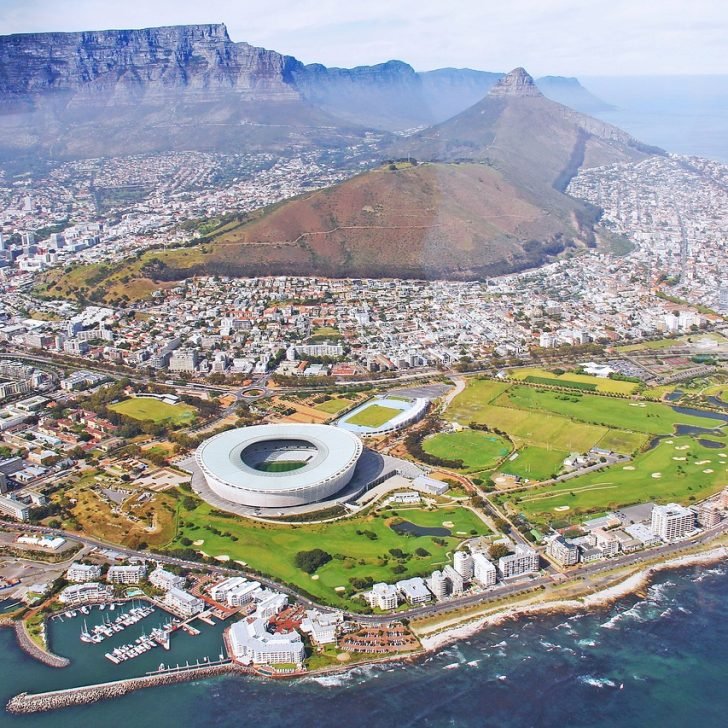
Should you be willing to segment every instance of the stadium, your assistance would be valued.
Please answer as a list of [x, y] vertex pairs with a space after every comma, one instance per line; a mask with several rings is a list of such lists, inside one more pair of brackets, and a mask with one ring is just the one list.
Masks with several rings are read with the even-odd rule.
[[378, 395], [360, 405], [340, 418], [336, 423], [337, 427], [357, 435], [362, 438], [377, 437], [394, 433], [422, 419], [427, 411], [429, 400], [425, 398], [414, 398], [399, 396]]
[[310, 424], [273, 424], [253, 426], [226, 431], [207, 440], [198, 447], [195, 460], [210, 490], [226, 501], [254, 508], [287, 508], [306, 505], [327, 499], [347, 486], [352, 478], [363, 449], [360, 439], [354, 434], [333, 426]]

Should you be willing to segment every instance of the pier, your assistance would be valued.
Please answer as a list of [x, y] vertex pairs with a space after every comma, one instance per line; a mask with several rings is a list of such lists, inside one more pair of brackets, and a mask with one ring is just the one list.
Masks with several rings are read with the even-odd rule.
[[67, 707], [89, 704], [112, 698], [117, 698], [137, 690], [223, 675], [235, 672], [248, 673], [246, 669], [228, 660], [202, 665], [187, 666], [161, 670], [143, 677], [139, 677], [93, 685], [35, 694], [29, 693], [20, 693], [9, 700], [6, 706], [7, 711], [14, 714], [30, 714], [50, 711]]

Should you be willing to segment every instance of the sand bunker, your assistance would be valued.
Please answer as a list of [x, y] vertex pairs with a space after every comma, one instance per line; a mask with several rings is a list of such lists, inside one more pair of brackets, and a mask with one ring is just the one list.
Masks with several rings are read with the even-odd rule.
[[566, 505], [562, 505], [564, 506], [555, 507], [553, 510], [557, 512], [561, 512], [568, 511], [570, 510], [570, 506]]
[[344, 592], [346, 591], [346, 587], [344, 586], [339, 586], [334, 588], [334, 590], [337, 592]]
[[215, 556], [215, 559], [221, 562], [226, 562], [230, 561], [230, 556], [226, 554], [222, 554]]
[[200, 540], [195, 540], [193, 543], [194, 546], [200, 546], [204, 544], [204, 539], [198, 539]]
[[628, 471], [634, 471], [636, 467], [629, 465], [625, 466], [623, 466], [623, 470]]
[[319, 575], [315, 574], [311, 576], [312, 580], [317, 580], [319, 579]]
[[452, 528], [454, 527], [454, 523], [451, 521], [443, 521], [442, 524], [443, 527], [448, 528]]
[[687, 458], [683, 456], [674, 456], [671, 458], [675, 461], [685, 461]]
[[681, 446], [676, 446], [675, 449], [679, 451], [688, 450], [690, 446], [688, 445], [683, 445]]
[[696, 461], [695, 465], [703, 465], [711, 463], [711, 460], [707, 459], [704, 460]]
[[674, 441], [670, 439], [671, 440], [664, 440], [665, 444], [673, 444]]
[[239, 560], [235, 560], [235, 564], [236, 563], [244, 567], [247, 566], [247, 562]]
[[706, 474], [711, 474], [715, 471], [713, 469], [707, 468], [709, 469], [704, 469], [702, 472]]
[[659, 472], [654, 472], [656, 473], [652, 473], [651, 476], [653, 478], [658, 479], [662, 477], [662, 474]]

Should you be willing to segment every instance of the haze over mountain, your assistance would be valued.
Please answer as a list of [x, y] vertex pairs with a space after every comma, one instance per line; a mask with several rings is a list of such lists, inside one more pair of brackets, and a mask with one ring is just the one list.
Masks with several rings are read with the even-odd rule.
[[[61, 159], [185, 149], [224, 151], [318, 147], [336, 147], [361, 141], [368, 129], [396, 131], [439, 123], [481, 99], [502, 74], [462, 69], [442, 69], [419, 74], [401, 60], [351, 69], [327, 68], [319, 64], [304, 65], [293, 57], [230, 40], [224, 24], [68, 33], [23, 34], [0, 37], [0, 158], [35, 153]], [[578, 107], [595, 101], [574, 79], [545, 79], [545, 89], [557, 98], [568, 85], [570, 102]]]

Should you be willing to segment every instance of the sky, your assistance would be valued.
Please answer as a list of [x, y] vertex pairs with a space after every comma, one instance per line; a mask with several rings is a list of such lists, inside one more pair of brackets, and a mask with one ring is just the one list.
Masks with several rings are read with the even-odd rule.
[[232, 39], [290, 54], [306, 63], [319, 62], [329, 66], [368, 65], [392, 59], [401, 59], [422, 70], [451, 66], [503, 72], [522, 65], [534, 75], [576, 75], [583, 76], [728, 74], [728, 0], [285, 0], [46, 0], [0, 0], [0, 33], [68, 31], [224, 22]]

